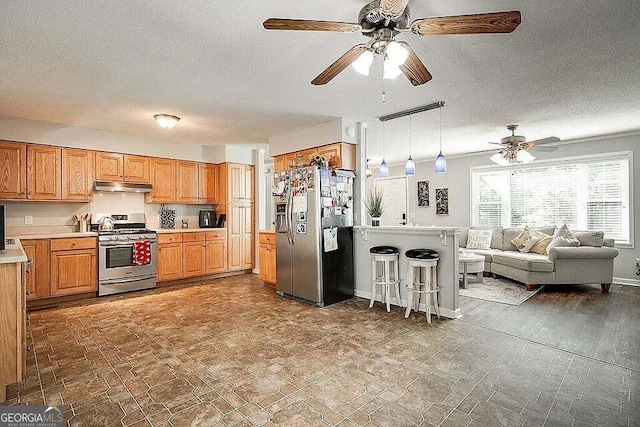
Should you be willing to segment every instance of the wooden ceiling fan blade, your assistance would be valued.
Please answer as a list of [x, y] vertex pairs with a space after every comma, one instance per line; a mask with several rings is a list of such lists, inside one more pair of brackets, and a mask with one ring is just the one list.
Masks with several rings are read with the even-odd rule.
[[409, 80], [415, 87], [426, 83], [432, 79], [432, 76], [412, 48], [405, 42], [399, 42], [408, 50], [409, 54], [405, 62], [400, 67], [402, 71]]
[[553, 152], [557, 150], [558, 148], [559, 147], [551, 146], [541, 146], [535, 145], [528, 148], [528, 149], [533, 151], [548, 152]]
[[549, 138], [539, 139], [541, 140], [531, 141], [526, 143], [529, 147], [555, 143], [562, 141], [559, 138], [555, 137], [547, 137]]
[[398, 16], [402, 14], [405, 10], [408, 4], [409, 0], [381, 0], [380, 4], [383, 14], [390, 16]]
[[363, 52], [365, 48], [364, 43], [353, 47], [332, 64], [313, 80], [311, 83], [315, 85], [325, 85], [357, 59]]
[[411, 29], [415, 34], [424, 35], [443, 35], [466, 34], [503, 33], [509, 33], [514, 31], [518, 27], [521, 22], [521, 14], [517, 11], [512, 11], [508, 12], [502, 12], [481, 14], [438, 17], [418, 19], [411, 24]]
[[264, 28], [268, 30], [286, 30], [309, 31], [322, 31], [337, 32], [352, 33], [362, 31], [362, 27], [358, 24], [341, 22], [329, 21], [303, 20], [296, 19], [268, 18], [263, 24]]

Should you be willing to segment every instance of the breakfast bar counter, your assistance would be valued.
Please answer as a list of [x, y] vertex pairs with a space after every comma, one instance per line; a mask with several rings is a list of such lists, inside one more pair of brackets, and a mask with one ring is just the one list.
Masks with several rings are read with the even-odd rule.
[[[369, 299], [371, 295], [371, 256], [368, 250], [374, 246], [394, 246], [398, 248], [400, 253], [399, 269], [401, 301], [405, 307], [407, 298], [406, 279], [408, 275], [408, 265], [405, 255], [406, 250], [420, 248], [433, 249], [439, 253], [439, 259], [437, 268], [439, 292], [438, 297], [441, 316], [451, 318], [458, 318], [462, 315], [459, 306], [459, 261], [458, 238], [461, 229], [454, 227], [420, 226], [354, 226], [354, 256], [355, 278], [355, 295], [361, 297]], [[381, 301], [379, 288], [376, 301]], [[424, 311], [425, 307], [421, 305], [420, 311]], [[393, 296], [390, 302], [395, 303]]]

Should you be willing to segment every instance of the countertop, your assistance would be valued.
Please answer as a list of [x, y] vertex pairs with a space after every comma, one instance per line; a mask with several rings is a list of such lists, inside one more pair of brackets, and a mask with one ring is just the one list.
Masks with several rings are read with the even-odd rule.
[[259, 233], [264, 233], [275, 234], [275, 230], [259, 230]]
[[365, 226], [354, 226], [354, 229], [359, 230], [365, 230], [369, 232], [387, 232], [410, 233], [431, 233], [444, 231], [447, 232], [459, 232], [461, 229], [461, 227], [432, 226], [412, 226], [408, 225], [402, 226], [373, 226], [367, 225]]
[[6, 264], [27, 262], [28, 258], [25, 253], [20, 242], [18, 238], [13, 238], [15, 244], [5, 245], [6, 249], [0, 252], [0, 264]]
[[191, 228], [187, 229], [177, 228], [175, 229], [157, 229], [153, 231], [155, 231], [159, 234], [174, 233], [197, 232], [202, 232], [219, 231], [221, 230], [226, 232], [227, 228]]
[[[24, 240], [33, 239], [48, 239], [65, 238], [88, 237], [97, 237], [99, 233], [93, 232], [68, 232], [64, 233], [51, 233], [23, 234], [19, 234], [16, 238]], [[11, 238], [15, 238], [12, 235]]]

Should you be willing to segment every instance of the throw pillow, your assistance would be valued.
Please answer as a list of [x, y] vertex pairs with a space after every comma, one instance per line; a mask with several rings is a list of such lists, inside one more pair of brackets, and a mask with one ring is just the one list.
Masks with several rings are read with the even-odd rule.
[[533, 237], [537, 238], [537, 242], [532, 246], [530, 252], [540, 254], [545, 254], [548, 246], [552, 240], [552, 236], [537, 230], [535, 230], [531, 233]]
[[468, 233], [468, 237], [466, 249], [490, 249], [491, 241], [493, 230], [470, 229]]
[[511, 240], [511, 243], [519, 250], [524, 247], [525, 243], [531, 238], [531, 235], [530, 230], [528, 226], [525, 226], [522, 232], [517, 236]]
[[547, 247], [546, 253], [548, 254], [549, 250], [554, 247], [576, 247], [580, 246], [580, 242], [575, 236], [568, 228], [565, 223], [563, 226], [556, 230], [553, 237], [551, 241]]

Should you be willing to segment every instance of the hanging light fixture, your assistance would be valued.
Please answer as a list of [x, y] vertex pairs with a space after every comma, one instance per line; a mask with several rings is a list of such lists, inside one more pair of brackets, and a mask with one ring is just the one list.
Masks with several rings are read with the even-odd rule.
[[412, 158], [411, 152], [412, 148], [412, 115], [409, 115], [410, 127], [410, 135], [409, 142], [410, 148], [409, 153], [409, 157], [405, 165], [405, 175], [407, 176], [411, 176], [415, 175], [416, 170], [415, 163]]
[[385, 128], [385, 124], [383, 121], [383, 130], [382, 149], [383, 159], [379, 167], [378, 173], [378, 177], [380, 178], [384, 178], [388, 177], [389, 173], [388, 165], [387, 164], [384, 157], [384, 150]]
[[438, 155], [435, 160], [435, 173], [446, 173], [446, 159], [442, 152], [442, 116], [441, 112], [442, 106], [439, 106], [439, 117], [440, 115], [439, 122], [440, 122], [439, 127], [440, 150]]

